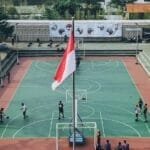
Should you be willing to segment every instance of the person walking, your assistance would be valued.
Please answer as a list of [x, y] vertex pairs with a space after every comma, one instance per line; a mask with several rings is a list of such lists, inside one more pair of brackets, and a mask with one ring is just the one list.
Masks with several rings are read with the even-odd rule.
[[135, 121], [138, 121], [139, 120], [138, 116], [139, 118], [140, 109], [138, 103], [135, 108], [135, 118], [136, 116]]
[[21, 103], [21, 108], [23, 115], [24, 120], [27, 116], [26, 113], [27, 115], [27, 108], [25, 104], [23, 103]]
[[147, 103], [146, 105], [145, 103], [143, 112], [144, 116], [145, 122], [147, 122], [147, 112], [148, 108], [147, 107]]
[[59, 115], [58, 119], [60, 120], [61, 118], [61, 114], [64, 119], [64, 106], [62, 102], [63, 101], [59, 101], [58, 107], [59, 111]]

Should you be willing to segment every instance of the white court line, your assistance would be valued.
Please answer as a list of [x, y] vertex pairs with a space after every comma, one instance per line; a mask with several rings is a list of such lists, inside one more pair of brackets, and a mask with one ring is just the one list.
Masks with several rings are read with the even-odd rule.
[[8, 102], [6, 109], [5, 107], [6, 111], [8, 107], [12, 101], [12, 100], [17, 92], [17, 91], [21, 84], [26, 75], [27, 74], [30, 67], [32, 63], [33, 62], [31, 62], [23, 75], [19, 83], [18, 84], [16, 89], [9, 101], [9, 104]]
[[[40, 67], [39, 63], [42, 63], [38, 61], [39, 62], [35, 62], [34, 67], [35, 65], [36, 69], [41, 70], [43, 72], [52, 73], [51, 69], [48, 69], [54, 66], [52, 65], [50, 64], [52, 63], [46, 63], [46, 62], [43, 64], [49, 66], [47, 69], [42, 69], [44, 68]], [[50, 65], [48, 65], [48, 64], [49, 64]], [[49, 71], [48, 72], [48, 70], [49, 70]]]
[[[142, 99], [144, 101], [144, 99], [142, 95], [136, 85], [136, 84], [128, 70], [127, 67], [123, 61], [124, 67], [125, 67], [128, 74], [130, 78], [134, 85], [134, 86]], [[148, 133], [150, 130], [148, 126], [147, 125], [146, 129], [147, 127]], [[145, 103], [146, 102], [144, 102], [144, 103]]]
[[145, 125], [150, 135], [150, 130], [146, 122]]
[[[12, 100], [17, 92], [17, 91], [21, 84], [23, 80], [28, 72], [29, 69], [32, 63], [33, 62], [31, 62], [25, 72], [17, 86], [17, 87], [15, 91], [10, 99], [8, 104], [6, 108], [7, 111], [7, 109], [12, 101]], [[8, 126], [8, 122], [7, 124], [1, 135], [1, 139], [3, 137], [4, 133], [5, 133]]]
[[[21, 116], [22, 116], [22, 113], [20, 113], [20, 114], [15, 116], [15, 117], [10, 120], [9, 121], [5, 126], [5, 128], [2, 133], [1, 136], [2, 139], [6, 131], [9, 126], [10, 122], [14, 121], [16, 119]], [[42, 107], [46, 108], [44, 104], [43, 106], [35, 107], [28, 112], [29, 113], [37, 109], [42, 108]], [[47, 108], [49, 107], [47, 106], [46, 104]], [[32, 114], [33, 113], [31, 113], [31, 114]]]
[[53, 124], [54, 112], [52, 112], [52, 115], [50, 125], [48, 137], [52, 136], [51, 135], [52, 125]]
[[106, 137], [104, 127], [103, 120], [101, 112], [100, 113], [100, 119], [102, 126], [103, 136]]
[[44, 119], [42, 120], [38, 120], [30, 123], [17, 130], [13, 135], [12, 137], [15, 138], [15, 137], [19, 132], [25, 128], [33, 125], [34, 124], [45, 121], [49, 121], [51, 119]]
[[109, 120], [110, 121], [119, 123], [129, 128], [130, 128], [137, 133], [138, 136], [141, 137], [141, 135], [138, 131], [138, 130], [135, 129], [135, 128], [128, 124], [118, 120], [116, 120], [104, 118], [103, 120]]

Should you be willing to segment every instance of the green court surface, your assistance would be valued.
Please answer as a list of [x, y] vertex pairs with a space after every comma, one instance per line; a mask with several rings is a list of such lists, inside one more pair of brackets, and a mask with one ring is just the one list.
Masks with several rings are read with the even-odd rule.
[[[150, 123], [144, 123], [143, 115], [140, 115], [140, 121], [135, 123], [134, 108], [137, 101], [140, 96], [133, 81], [132, 80], [123, 62], [118, 60], [83, 60], [80, 65], [75, 74], [75, 80], [76, 92], [78, 96], [78, 112], [81, 118], [85, 122], [96, 122], [98, 127], [101, 131], [102, 136], [131, 136], [146, 137], [150, 136]], [[58, 87], [56, 91], [52, 91], [51, 86], [52, 81], [53, 83], [53, 75], [55, 71], [58, 61], [52, 60], [49, 61], [35, 60], [30, 67], [19, 86], [6, 112], [10, 119], [5, 121], [3, 124], [0, 124], [0, 133], [1, 137], [55, 137], [56, 127], [56, 123], [61, 122], [70, 122], [72, 118], [72, 111], [71, 94], [70, 97], [66, 94], [66, 90], [72, 89], [72, 77], [69, 77], [62, 85]], [[59, 121], [58, 118], [58, 103], [61, 99], [63, 101], [64, 105], [65, 118]], [[21, 102], [23, 102], [27, 105], [28, 109], [28, 118], [24, 120], [20, 109], [21, 107]], [[82, 98], [87, 96], [86, 100], [82, 100]]]

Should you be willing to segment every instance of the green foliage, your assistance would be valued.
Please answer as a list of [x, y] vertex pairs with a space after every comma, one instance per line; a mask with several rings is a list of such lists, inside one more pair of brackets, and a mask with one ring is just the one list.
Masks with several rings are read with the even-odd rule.
[[150, 19], [150, 13], [145, 13], [144, 15], [144, 19]]
[[56, 19], [60, 18], [60, 17], [57, 11], [54, 10], [49, 8], [46, 8], [45, 13], [45, 17], [48, 19]]
[[150, 13], [130, 13], [129, 18], [132, 19], [150, 19]]
[[73, 1], [68, 1], [67, 6], [68, 13], [72, 16], [75, 16], [75, 12], [76, 12], [78, 6], [77, 3], [76, 3]]
[[17, 6], [21, 5], [20, 4], [20, 0], [12, 0], [14, 5]]
[[111, 0], [111, 4], [114, 4], [115, 6], [119, 6], [118, 5], [123, 7], [124, 6], [126, 5], [124, 4], [131, 3], [132, 3], [136, 1], [137, 0]]
[[4, 7], [0, 7], [0, 20], [5, 19], [9, 18], [8, 17], [6, 14], [6, 11]]
[[12, 35], [14, 28], [14, 27], [9, 25], [8, 22], [7, 22], [4, 20], [0, 20], [0, 42], [1, 42], [6, 39], [10, 36]]
[[7, 10], [8, 14], [13, 15], [19, 14], [18, 13], [15, 7], [9, 7]]
[[57, 11], [60, 16], [65, 17], [65, 13], [67, 9], [67, 3], [66, 2], [62, 0], [63, 1], [58, 2], [54, 5], [54, 9]]
[[5, 12], [5, 9], [0, 9], [0, 42], [4, 41], [6, 39], [10, 36], [12, 35], [14, 28], [13, 26], [10, 26], [6, 20], [8, 18]]

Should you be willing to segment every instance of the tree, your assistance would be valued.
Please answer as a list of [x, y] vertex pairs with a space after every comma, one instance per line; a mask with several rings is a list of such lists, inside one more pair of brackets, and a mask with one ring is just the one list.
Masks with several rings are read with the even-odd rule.
[[111, 0], [111, 4], [114, 4], [115, 6], [119, 6], [118, 5], [123, 7], [128, 3], [132, 3], [136, 1], [137, 0]]
[[17, 11], [15, 7], [9, 7], [7, 11], [7, 12], [9, 16], [9, 18], [14, 19], [18, 18], [19, 16]]
[[61, 15], [64, 19], [65, 17], [65, 13], [67, 9], [67, 4], [65, 0], [62, 0], [58, 2], [54, 5], [54, 9], [59, 13], [60, 17]]
[[71, 0], [69, 2], [68, 0], [67, 6], [68, 12], [71, 16], [75, 16], [75, 14], [77, 10], [77, 9], [79, 6], [77, 3]]
[[9, 37], [12, 36], [13, 30], [14, 32], [14, 27], [9, 25], [9, 23], [5, 20], [8, 18], [4, 11], [5, 10], [0, 9], [0, 42], [1, 42], [5, 40]]
[[55, 19], [59, 18], [59, 15], [57, 11], [50, 8], [46, 8], [45, 11], [45, 15], [47, 19]]

